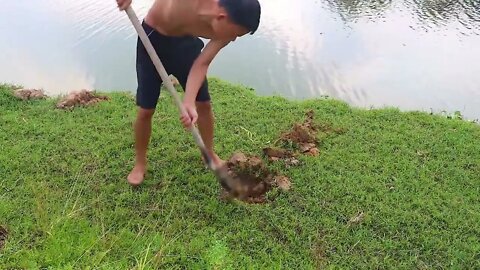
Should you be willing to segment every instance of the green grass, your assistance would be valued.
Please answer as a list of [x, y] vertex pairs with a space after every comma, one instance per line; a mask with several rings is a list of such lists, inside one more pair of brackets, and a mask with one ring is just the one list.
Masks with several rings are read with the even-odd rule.
[[[339, 269], [480, 269], [480, 127], [474, 123], [417, 112], [402, 112], [396, 109], [366, 110], [356, 109], [338, 101], [326, 99], [303, 101], [290, 101], [277, 97], [258, 97], [250, 90], [213, 79], [210, 83], [216, 117], [216, 143], [219, 154], [225, 159], [237, 150], [258, 155], [296, 121], [302, 121], [307, 110], [314, 109], [318, 123], [346, 129], [344, 134], [321, 134], [320, 157], [301, 157], [302, 166], [287, 169], [279, 164], [270, 165], [292, 179], [293, 186], [290, 192], [269, 194], [273, 201], [263, 205], [249, 205], [238, 202], [225, 203], [218, 199], [219, 186], [212, 174], [202, 167], [200, 156], [190, 134], [181, 129], [173, 102], [165, 90], [155, 117], [149, 156], [150, 166], [146, 181], [140, 189], [130, 188], [125, 179], [134, 161], [132, 126], [136, 111], [133, 95], [122, 93], [109, 93], [110, 101], [68, 111], [54, 109], [55, 99], [22, 102], [13, 97], [8, 86], [0, 86], [0, 222], [9, 232], [5, 247], [0, 252], [0, 268], [55, 269]], [[349, 226], [347, 222], [359, 212], [365, 212], [365, 218], [360, 224]]]

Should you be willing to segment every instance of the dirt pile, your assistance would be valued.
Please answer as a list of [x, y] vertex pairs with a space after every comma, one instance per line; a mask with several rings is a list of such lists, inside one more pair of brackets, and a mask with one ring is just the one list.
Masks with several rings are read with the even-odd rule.
[[40, 89], [18, 89], [13, 92], [14, 96], [20, 99], [25, 100], [32, 100], [43, 99], [47, 97], [44, 93], [44, 91]]
[[62, 99], [57, 103], [56, 107], [60, 109], [70, 109], [76, 106], [86, 106], [103, 101], [108, 100], [108, 97], [104, 96], [100, 96], [91, 91], [88, 91], [84, 89], [79, 91], [74, 91], [70, 93]]
[[298, 159], [299, 154], [304, 154], [312, 156], [318, 156], [319, 154], [317, 134], [318, 136], [319, 127], [313, 122], [314, 114], [313, 110], [306, 113], [306, 118], [303, 123], [295, 123], [292, 128], [292, 129], [287, 132], [282, 133], [279, 138], [274, 144], [281, 143], [283, 147], [276, 147], [278, 146], [263, 148], [263, 154], [271, 161], [275, 161], [282, 160], [287, 167], [297, 166], [301, 165]]
[[285, 142], [289, 142], [294, 144], [300, 151], [302, 153], [313, 156], [318, 156], [319, 151], [317, 147], [318, 141], [317, 137], [319, 128], [313, 121], [314, 117], [314, 112], [312, 111], [307, 112], [305, 121], [302, 123], [294, 123], [292, 130], [288, 132], [281, 135], [280, 139]]
[[314, 111], [311, 110], [306, 113], [306, 118], [303, 123], [295, 123], [289, 131], [281, 134], [279, 139], [274, 144], [280, 143], [282, 147], [272, 147], [264, 148], [263, 151], [264, 155], [267, 156], [270, 161], [274, 161], [283, 160], [287, 166], [298, 166], [300, 163], [297, 157], [301, 154], [312, 156], [318, 156], [320, 153], [319, 147], [320, 141], [318, 140], [320, 131], [326, 134], [334, 133], [339, 134], [346, 132], [341, 128], [334, 128], [328, 124], [316, 124], [314, 121]]
[[[278, 188], [282, 190], [289, 190], [291, 185], [290, 180], [285, 176], [279, 174], [268, 169], [263, 161], [260, 157], [250, 155], [250, 157], [240, 152], [238, 152], [231, 157], [227, 163], [229, 173], [233, 178], [242, 180], [236, 191], [229, 195], [250, 203], [262, 203], [266, 201], [265, 194], [273, 188]], [[225, 192], [223, 196], [228, 196]]]

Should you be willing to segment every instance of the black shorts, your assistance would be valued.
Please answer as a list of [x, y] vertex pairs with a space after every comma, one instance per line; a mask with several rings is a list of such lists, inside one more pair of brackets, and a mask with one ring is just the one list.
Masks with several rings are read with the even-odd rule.
[[[173, 74], [178, 80], [183, 89], [185, 90], [188, 76], [193, 63], [200, 53], [205, 44], [198, 38], [189, 36], [181, 37], [173, 37], [162, 35], [143, 21], [142, 25], [168, 74]], [[138, 85], [136, 97], [136, 102], [139, 107], [146, 109], [152, 109], [156, 108], [160, 92], [162, 81], [143, 44], [139, 38], [137, 40], [136, 65], [137, 79]], [[210, 96], [208, 90], [208, 83], [206, 77], [197, 94], [196, 101], [203, 102], [210, 101]]]

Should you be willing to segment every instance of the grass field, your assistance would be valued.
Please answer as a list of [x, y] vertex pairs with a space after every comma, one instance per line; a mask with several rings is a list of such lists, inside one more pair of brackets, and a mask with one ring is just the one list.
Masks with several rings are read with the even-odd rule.
[[[416, 112], [402, 112], [396, 109], [366, 110], [353, 108], [341, 102], [328, 99], [290, 101], [277, 97], [260, 97], [248, 89], [212, 79], [210, 83], [216, 117], [216, 143], [219, 156], [227, 158], [236, 151], [258, 155], [295, 122], [303, 121], [306, 111], [313, 109], [318, 123], [344, 129], [342, 134], [319, 134], [321, 154], [317, 157], [301, 156], [301, 166], [289, 168], [277, 163], [269, 165], [292, 179], [292, 190], [269, 195], [269, 203], [255, 205], [219, 200], [219, 186], [212, 174], [202, 166], [201, 159], [190, 134], [180, 126], [176, 109], [166, 90], [162, 95], [154, 123], [149, 159], [149, 171], [144, 185], [134, 190], [125, 181], [134, 162], [132, 126], [136, 111], [133, 95], [126, 93], [108, 93], [109, 101], [68, 111], [55, 109], [56, 100], [22, 101], [13, 97], [9, 86], [0, 86], [0, 227], [0, 245], [5, 238], [0, 254], [0, 269], [22, 268], [31, 269], [370, 269], [480, 269], [480, 127], [474, 123]], [[348, 221], [361, 213], [363, 217], [352, 224]]]

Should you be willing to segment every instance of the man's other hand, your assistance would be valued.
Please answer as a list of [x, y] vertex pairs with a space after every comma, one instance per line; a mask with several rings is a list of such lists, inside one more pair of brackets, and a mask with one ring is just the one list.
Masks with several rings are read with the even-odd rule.
[[126, 9], [131, 5], [132, 1], [133, 0], [116, 0], [117, 2], [118, 7], [120, 11], [122, 11]]

